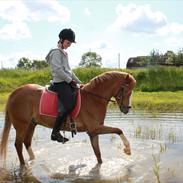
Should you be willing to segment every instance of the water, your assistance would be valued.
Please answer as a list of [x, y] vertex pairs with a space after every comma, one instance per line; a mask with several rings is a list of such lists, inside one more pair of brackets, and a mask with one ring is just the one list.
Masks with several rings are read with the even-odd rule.
[[[71, 139], [68, 143], [63, 145], [59, 143], [50, 140], [50, 136], [51, 130], [42, 126], [38, 126], [35, 131], [32, 146], [37, 159], [32, 162], [28, 162], [29, 168], [21, 173], [20, 174], [19, 163], [14, 146], [15, 129], [11, 128], [8, 146], [8, 151], [6, 169], [0, 169], [0, 177], [9, 177], [10, 182], [43, 182], [66, 183], [71, 182], [75, 183], [92, 182], [97, 183], [102, 182], [113, 183], [141, 183], [145, 182], [152, 183], [156, 182], [167, 183], [183, 183], [183, 176], [181, 171], [183, 170], [183, 158], [182, 154], [183, 150], [183, 113], [162, 113], [158, 115], [151, 114], [140, 111], [135, 111], [125, 115], [121, 114], [118, 110], [111, 110], [106, 113], [105, 125], [121, 128], [131, 144], [132, 151], [132, 155], [130, 156], [125, 155], [123, 151], [123, 145], [120, 139], [117, 135], [100, 135], [100, 145], [103, 161], [102, 165], [98, 167], [87, 133], [79, 133], [72, 139], [70, 132], [65, 135]], [[0, 115], [0, 131], [2, 130], [4, 118], [2, 112]], [[28, 156], [26, 151], [24, 148], [24, 155], [26, 160], [28, 160]]]

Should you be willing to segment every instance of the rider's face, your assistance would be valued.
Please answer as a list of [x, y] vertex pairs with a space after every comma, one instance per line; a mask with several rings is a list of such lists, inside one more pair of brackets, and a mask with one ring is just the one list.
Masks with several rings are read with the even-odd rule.
[[66, 49], [71, 46], [72, 42], [68, 41], [70, 40], [65, 39], [63, 42], [62, 47], [63, 45], [63, 49]]

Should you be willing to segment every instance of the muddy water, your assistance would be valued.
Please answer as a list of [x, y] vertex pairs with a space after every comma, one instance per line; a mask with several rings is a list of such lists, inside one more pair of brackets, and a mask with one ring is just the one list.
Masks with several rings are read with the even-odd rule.
[[[70, 182], [77, 183], [89, 182], [98, 183], [114, 183], [153, 183], [157, 182], [166, 183], [183, 183], [183, 176], [182, 172], [183, 168], [183, 158], [182, 154], [183, 150], [183, 113], [162, 113], [158, 115], [151, 114], [140, 111], [135, 111], [125, 115], [121, 114], [118, 110], [109, 110], [105, 120], [105, 125], [122, 128], [131, 145], [132, 151], [132, 155], [128, 156], [123, 153], [123, 145], [119, 137], [115, 135], [100, 135], [100, 144], [103, 160], [103, 164], [100, 166], [96, 164], [96, 160], [88, 138], [87, 134], [83, 133], [79, 133], [72, 139], [70, 133], [64, 134], [71, 139], [68, 143], [63, 145], [50, 140], [50, 136], [51, 130], [41, 126], [36, 127], [32, 145], [36, 156], [36, 158], [33, 162], [28, 161], [28, 156], [26, 151], [24, 148], [24, 154], [28, 164], [27, 169], [20, 171], [19, 164], [14, 146], [14, 140], [15, 132], [13, 128], [11, 129], [8, 147], [8, 152], [6, 164], [6, 168], [0, 168], [0, 181], [4, 180], [8, 180], [11, 182], [56, 182], [66, 183]], [[2, 130], [4, 118], [2, 113], [0, 116], [0, 131]], [[2, 162], [0, 162], [0, 167], [2, 167]]]

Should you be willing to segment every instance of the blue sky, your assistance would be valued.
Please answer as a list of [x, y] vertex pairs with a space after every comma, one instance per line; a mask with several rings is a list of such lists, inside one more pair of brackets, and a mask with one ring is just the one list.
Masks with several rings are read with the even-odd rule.
[[160, 53], [165, 53], [168, 49], [176, 52], [183, 47], [183, 15], [182, 11], [183, 5], [183, 0], [128, 0], [0, 0], [0, 67], [7, 67], [5, 68], [15, 67], [21, 57], [27, 57], [31, 59], [43, 60], [50, 49], [56, 47], [60, 30], [64, 28], [71, 28], [75, 31], [77, 43], [72, 45], [67, 51], [69, 55], [69, 61], [72, 68], [77, 67], [83, 54], [89, 51], [94, 51], [102, 57], [103, 67], [118, 67], [118, 53], [120, 53], [121, 68], [125, 68], [129, 57], [144, 55], [148, 55], [152, 49], [159, 50]]

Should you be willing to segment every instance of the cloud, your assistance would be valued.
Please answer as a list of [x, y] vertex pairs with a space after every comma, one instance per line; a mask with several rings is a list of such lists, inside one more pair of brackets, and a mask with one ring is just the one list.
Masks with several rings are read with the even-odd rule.
[[0, 54], [0, 64], [2, 64], [3, 68], [15, 68], [17, 66], [18, 62], [19, 59], [23, 57], [25, 57], [31, 60], [44, 60], [45, 56], [45, 55], [42, 54], [44, 53], [34, 53], [30, 51], [22, 51], [20, 52], [11, 52], [11, 53], [6, 55], [4, 54]]
[[70, 13], [69, 9], [63, 6], [58, 2], [60, 1], [54, 0], [46, 0], [48, 1], [42, 0], [38, 0], [40, 1], [34, 1], [34, 3], [33, 3], [30, 1], [26, 1], [24, 2], [28, 10], [30, 19], [36, 21], [46, 20], [50, 22], [60, 21], [61, 22], [65, 22], [69, 20], [70, 18]]
[[111, 31], [118, 30], [124, 30], [135, 33], [135, 34], [144, 33], [151, 34], [166, 35], [171, 33], [173, 34], [177, 34], [183, 32], [183, 24], [175, 23], [169, 23], [166, 16], [161, 12], [159, 11], [153, 11], [149, 5], [138, 6], [134, 4], [130, 4], [126, 6], [124, 6], [120, 4], [116, 7], [116, 11], [117, 17], [113, 24], [107, 29]]
[[90, 12], [89, 8], [85, 8], [84, 13], [88, 16], [92, 15], [91, 14], [91, 10]]
[[[86, 52], [90, 51], [95, 52], [101, 56], [102, 58], [102, 65], [103, 67], [107, 67], [118, 68], [118, 54], [121, 52], [117, 49], [113, 49], [116, 47], [109, 41], [103, 40], [98, 40], [93, 42], [92, 42], [89, 44], [84, 44], [82, 45], [82, 49], [85, 53]], [[126, 62], [128, 58], [129, 57], [123, 55], [119, 56], [121, 57], [120, 63], [120, 67], [122, 68], [126, 68]]]
[[1, 1], [0, 12], [0, 18], [6, 20], [10, 22], [23, 21], [39, 21], [43, 20], [52, 21], [60, 21], [64, 22], [69, 20], [70, 18], [70, 13], [69, 9], [63, 6], [56, 0], [49, 0], [45, 1], [45, 0], [34, 1], [30, 1], [16, 0], [15, 4], [13, 0], [8, 0], [10, 1]]
[[106, 41], [101, 40], [92, 42], [91, 43], [86, 45], [86, 47], [91, 48], [89, 49], [96, 50], [109, 49], [110, 48], [110, 44]]
[[161, 35], [165, 36], [169, 34], [177, 35], [183, 32], [183, 24], [175, 23], [170, 23], [166, 25], [167, 26], [162, 27], [159, 29], [157, 31], [158, 34]]
[[165, 42], [166, 44], [176, 48], [177, 50], [177, 48], [182, 46], [183, 39], [182, 39], [175, 37], [169, 37]]
[[23, 1], [17, 0], [15, 4], [15, 2], [10, 0], [11, 1], [1, 1], [0, 4], [1, 4], [0, 9], [0, 19], [1, 19], [5, 20], [9, 22], [24, 21], [28, 20], [29, 13], [27, 8], [25, 4], [24, 5]]
[[31, 34], [28, 27], [26, 23], [22, 22], [14, 22], [10, 24], [6, 24], [1, 30], [0, 28], [0, 39], [11, 39], [15, 40], [25, 38], [31, 37]]
[[70, 17], [70, 13], [69, 9], [63, 6], [56, 0], [51, 0], [43, 1], [45, 0], [33, 1], [35, 2], [30, 1], [16, 0], [16, 4], [13, 0], [8, 0], [10, 1], [1, 1], [0, 12], [0, 20], [3, 20], [3, 25], [0, 29], [0, 38], [3, 39], [18, 39], [27, 38], [31, 36], [31, 34], [28, 26], [28, 22], [43, 21], [53, 22], [57, 21], [60, 22], [64, 22], [69, 21]]

